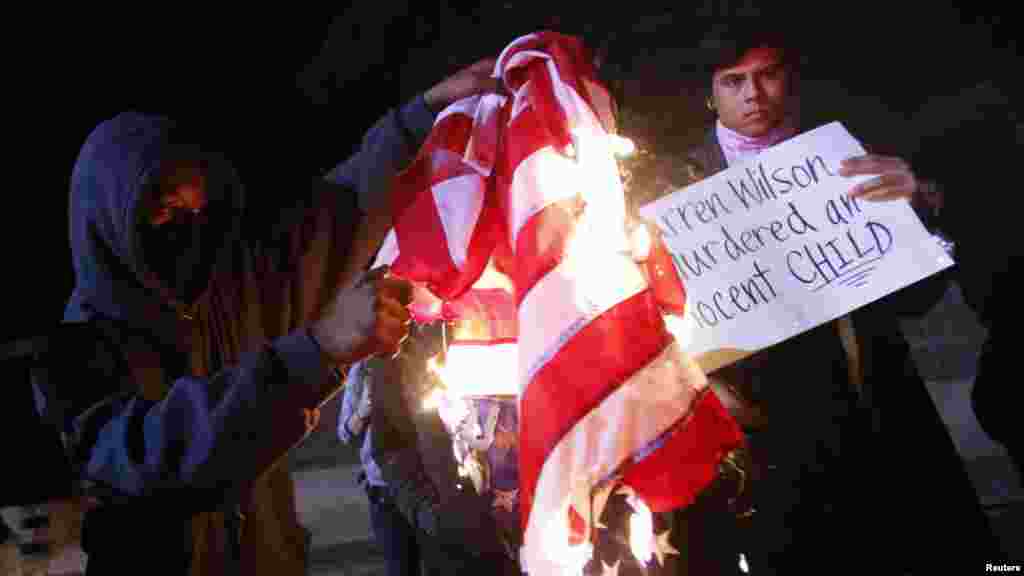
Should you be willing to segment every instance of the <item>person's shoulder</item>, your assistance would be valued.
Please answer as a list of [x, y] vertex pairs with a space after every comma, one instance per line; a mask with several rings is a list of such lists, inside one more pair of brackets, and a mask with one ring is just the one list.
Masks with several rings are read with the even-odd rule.
[[705, 130], [700, 141], [689, 148], [686, 153], [684, 159], [689, 184], [695, 183], [721, 170], [721, 162], [717, 159], [722, 155], [713, 127]]

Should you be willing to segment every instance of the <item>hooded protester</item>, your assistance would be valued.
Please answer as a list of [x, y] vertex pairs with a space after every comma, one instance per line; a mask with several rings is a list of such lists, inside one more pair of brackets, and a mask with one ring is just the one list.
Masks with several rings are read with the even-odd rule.
[[[301, 194], [270, 231], [257, 230], [248, 222], [244, 192], [229, 162], [169, 118], [128, 112], [100, 124], [84, 143], [71, 176], [70, 233], [76, 285], [65, 311], [64, 324], [50, 351], [56, 362], [38, 384], [43, 412], [60, 423], [69, 455], [91, 498], [99, 504], [86, 513], [82, 538], [89, 561], [87, 573], [252, 573], [266, 569], [245, 544], [263, 544], [269, 530], [293, 520], [276, 518], [281, 501], [247, 495], [253, 483], [306, 435], [316, 420], [316, 409], [339, 388], [339, 367], [376, 354], [394, 354], [407, 334], [409, 287], [382, 268], [363, 273], [339, 290], [348, 270], [359, 270], [378, 221], [390, 222], [386, 200], [389, 179], [410, 160], [439, 110], [456, 100], [492, 87], [486, 64], [457, 73], [378, 122], [369, 132], [359, 152]], [[292, 496], [287, 475], [263, 479], [265, 494]], [[240, 510], [261, 519], [255, 530], [242, 530]], [[283, 549], [280, 536], [267, 557], [296, 556]]]

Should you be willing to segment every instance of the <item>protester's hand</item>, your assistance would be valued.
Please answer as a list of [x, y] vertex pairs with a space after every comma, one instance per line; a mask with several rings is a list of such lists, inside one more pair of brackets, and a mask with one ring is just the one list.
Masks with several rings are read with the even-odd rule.
[[459, 71], [430, 88], [423, 96], [429, 109], [436, 115], [448, 106], [461, 99], [480, 94], [501, 92], [503, 88], [500, 79], [492, 77], [496, 63], [495, 59], [489, 57]]
[[372, 355], [395, 355], [399, 350], [402, 342], [407, 336], [411, 317], [407, 307], [411, 303], [412, 285], [408, 282], [389, 275], [387, 266], [374, 269], [358, 276], [352, 284], [338, 291], [320, 318], [311, 325], [310, 332], [320, 345], [322, 350], [332, 361], [340, 363], [351, 363]]
[[900, 199], [913, 200], [918, 190], [918, 182], [908, 163], [900, 158], [867, 154], [862, 156], [846, 159], [841, 163], [839, 172], [841, 176], [870, 175], [876, 175], [876, 177], [859, 184], [850, 190], [849, 196], [869, 201], [888, 201]]

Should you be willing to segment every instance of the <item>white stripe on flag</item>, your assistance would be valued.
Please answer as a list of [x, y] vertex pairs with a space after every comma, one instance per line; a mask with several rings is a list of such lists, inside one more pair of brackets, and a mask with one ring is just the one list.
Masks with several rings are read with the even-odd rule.
[[377, 255], [372, 266], [374, 268], [384, 265], [391, 265], [397, 259], [399, 252], [397, 237], [395, 229], [390, 229], [378, 251]]
[[[510, 241], [514, 249], [520, 228], [535, 214], [551, 203], [581, 194], [590, 206], [601, 205], [600, 213], [611, 222], [624, 222], [626, 204], [617, 165], [611, 152], [607, 136], [602, 130], [599, 120], [579, 94], [570, 86], [558, 82], [561, 106], [567, 105], [562, 99], [568, 100], [571, 130], [576, 150], [576, 158], [565, 157], [550, 146], [539, 149], [521, 161], [514, 170], [510, 193], [511, 201], [509, 219]], [[515, 104], [528, 101], [525, 95], [516, 97]]]
[[493, 162], [496, 161], [498, 149], [498, 123], [501, 109], [507, 100], [505, 96], [496, 94], [486, 94], [481, 99], [474, 113], [473, 120], [473, 128], [466, 146], [463, 161], [484, 177], [489, 177], [493, 169]]
[[539, 369], [554, 357], [567, 341], [596, 317], [623, 301], [639, 293], [647, 287], [647, 283], [636, 263], [626, 254], [599, 252], [600, 261], [586, 260], [586, 254], [574, 253], [571, 246], [567, 258], [538, 281], [519, 305], [520, 381], [523, 391]]
[[481, 96], [475, 95], [454, 102], [439, 113], [434, 121], [434, 125], [438, 124], [447, 116], [455, 114], [461, 114], [472, 118], [480, 100]]
[[473, 174], [454, 177], [431, 186], [431, 190], [436, 208], [445, 232], [447, 248], [451, 257], [457, 268], [462, 269], [465, 264], [470, 240], [482, 209], [485, 193], [485, 182], [480, 176]]
[[510, 195], [509, 225], [511, 246], [515, 249], [518, 233], [530, 218], [551, 204], [560, 200], [571, 198], [583, 192], [580, 167], [575, 160], [563, 156], [549, 146], [539, 149], [521, 161], [513, 173]]
[[518, 49], [521, 45], [535, 40], [539, 38], [539, 34], [535, 33], [531, 33], [519, 37], [514, 40], [507, 46], [500, 53], [496, 63], [496, 71], [507, 70], [509, 66], [504, 61], [506, 55]]
[[514, 100], [508, 123], [509, 125], [524, 111], [530, 108], [529, 99], [526, 95], [528, 94], [531, 89], [531, 82], [526, 80], [513, 95]]

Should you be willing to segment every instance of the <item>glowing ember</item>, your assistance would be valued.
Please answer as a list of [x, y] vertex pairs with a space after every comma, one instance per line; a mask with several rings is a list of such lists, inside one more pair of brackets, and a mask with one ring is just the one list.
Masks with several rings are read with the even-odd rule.
[[631, 501], [634, 511], [629, 520], [629, 538], [631, 551], [636, 559], [642, 564], [646, 565], [651, 559], [654, 553], [654, 547], [655, 541], [654, 537], [653, 518], [651, 511], [641, 499], [637, 498]]

